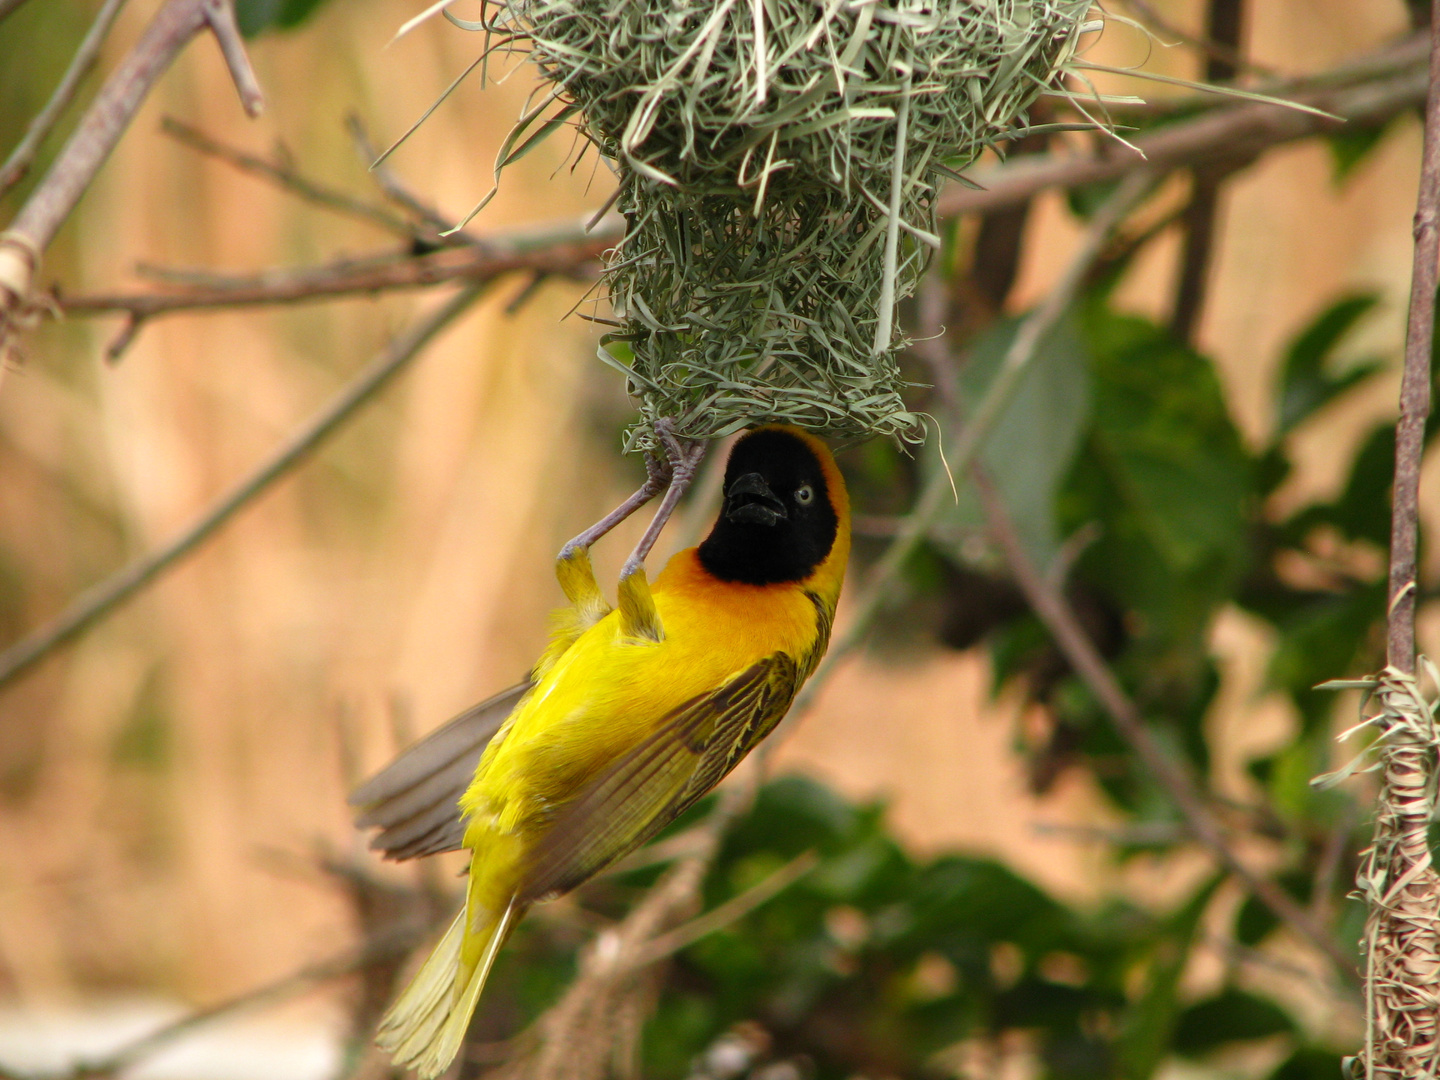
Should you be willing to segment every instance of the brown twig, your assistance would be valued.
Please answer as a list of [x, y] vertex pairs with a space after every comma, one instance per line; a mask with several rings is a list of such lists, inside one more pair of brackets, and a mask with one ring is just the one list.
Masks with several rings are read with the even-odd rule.
[[0, 20], [1, 22], [26, 2], [25, 0], [0, 0]]
[[[1208, 168], [1202, 165], [1192, 169], [1192, 194], [1183, 216], [1184, 240], [1170, 326], [1172, 333], [1182, 341], [1192, 341], [1206, 299], [1214, 247], [1220, 188], [1224, 177], [1233, 170]], [[1243, 62], [1239, 50], [1244, 13], [1244, 0], [1210, 0], [1207, 12], [1207, 30], [1210, 41], [1227, 46], [1234, 54], [1234, 60], [1221, 59], [1212, 53], [1205, 66], [1205, 78], [1212, 83], [1231, 79], [1236, 73], [1238, 64]]]
[[[1046, 189], [1065, 189], [1117, 179], [1144, 165], [1160, 174], [1193, 164], [1252, 159], [1275, 146], [1336, 129], [1337, 121], [1277, 105], [1250, 103], [1222, 107], [1131, 140], [1145, 155], [1144, 159], [1110, 141], [1099, 142], [1094, 151], [1073, 156], [1022, 156], [1008, 164], [968, 174], [984, 191], [951, 187], [941, 194], [937, 207], [942, 216], [988, 212], [1020, 204]], [[1408, 44], [1361, 64], [1364, 70], [1380, 69], [1360, 84], [1300, 94], [1300, 100], [1328, 111], [1350, 123], [1376, 125], [1424, 102], [1427, 84], [1423, 62], [1410, 63]], [[1388, 60], [1397, 53], [1408, 61], [1396, 71]]]
[[287, 162], [268, 160], [224, 144], [173, 117], [167, 116], [161, 120], [161, 131], [197, 152], [223, 162], [244, 173], [261, 178], [309, 202], [378, 227], [407, 240], [430, 239], [429, 232], [379, 206], [373, 205], [329, 186], [305, 177]]
[[1396, 437], [1387, 615], [1387, 669], [1375, 679], [1374, 694], [1380, 705], [1382, 783], [1378, 798], [1373, 842], [1366, 855], [1356, 884], [1368, 907], [1365, 941], [1367, 961], [1366, 1036], [1363, 1063], [1367, 1080], [1433, 1076], [1440, 1061], [1440, 1020], [1437, 1016], [1440, 972], [1440, 881], [1432, 864], [1427, 835], [1434, 808], [1434, 775], [1437, 737], [1434, 712], [1416, 687], [1415, 615], [1417, 598], [1418, 494], [1430, 398], [1437, 259], [1440, 255], [1440, 0], [1431, 4], [1429, 79], [1414, 235], [1412, 281]]
[[0, 360], [5, 356], [16, 322], [23, 321], [33, 306], [32, 291], [40, 257], [106, 160], [151, 88], [191, 39], [207, 28], [219, 43], [245, 111], [257, 116], [263, 100], [235, 21], [232, 0], [167, 0], [134, 46], [101, 87], [79, 125], [5, 232], [0, 233]]
[[410, 190], [385, 162], [376, 163], [377, 151], [362, 120], [357, 114], [352, 113], [347, 116], [346, 125], [360, 157], [383, 194], [419, 222], [427, 226], [432, 234], [431, 242], [436, 246], [485, 245], [482, 239], [464, 230], [450, 231], [454, 223]]
[[489, 246], [448, 249], [417, 256], [395, 251], [361, 258], [348, 258], [319, 266], [238, 277], [183, 272], [203, 283], [189, 288], [133, 294], [54, 295], [54, 302], [61, 311], [74, 315], [123, 313], [140, 320], [182, 311], [299, 303], [422, 287], [457, 281], [483, 283], [517, 270], [549, 276], [569, 276], [586, 272], [615, 241], [615, 232], [608, 228], [584, 238], [577, 228], [575, 240], [559, 240], [544, 246], [495, 251]]
[[41, 146], [69, 105], [83, 80], [93, 68], [103, 44], [125, 0], [105, 0], [77, 49], [67, 69], [49, 100], [27, 127], [25, 134], [0, 169], [0, 195], [4, 194], [27, 174]]
[[654, 951], [655, 942], [669, 940], [661, 933], [694, 912], [699, 903], [700, 888], [729, 823], [751, 803], [758, 784], [759, 770], [752, 767], [725, 789], [710, 816], [699, 829], [697, 849], [668, 872], [618, 925], [603, 932], [581, 957], [580, 972], [557, 1003], [537, 1020], [532, 1030], [539, 1036], [535, 1052], [499, 1070], [501, 1075], [525, 1077], [529, 1080], [597, 1080], [606, 1075], [613, 1060], [627, 1056], [634, 1048], [625, 1044], [627, 1032], [633, 1037], [639, 1027], [631, 1007], [638, 997], [644, 1005], [653, 964], [674, 950]]
[[78, 1061], [61, 1070], [29, 1071], [0, 1066], [0, 1076], [7, 1080], [98, 1080], [125, 1072], [196, 1030], [216, 1021], [253, 1008], [285, 1000], [316, 985], [360, 972], [373, 965], [387, 963], [403, 957], [415, 947], [421, 935], [417, 927], [402, 927], [368, 941], [361, 947], [303, 967], [288, 975], [240, 994], [223, 1002], [196, 1010], [99, 1058]]
[[[944, 467], [934, 469], [904, 524], [870, 572], [849, 609], [848, 620], [782, 725], [787, 731], [810, 704], [835, 667], [867, 637], [874, 622], [888, 602], [903, 569], [926, 536], [951, 494], [951, 474], [964, 472], [983, 446], [983, 441], [1021, 383], [1021, 377], [1047, 335], [1071, 307], [1091, 269], [1122, 220], [1152, 188], [1154, 178], [1144, 169], [1131, 172], [1091, 219], [1079, 249], [1051, 291], [1022, 323], [956, 446], [945, 454]], [[778, 731], [767, 740], [765, 753], [779, 742]]]
[[1118, 732], [1182, 816], [1190, 834], [1275, 915], [1327, 956], [1343, 976], [1355, 978], [1355, 958], [1343, 951], [1310, 914], [1276, 884], [1252, 870], [1230, 846], [1223, 829], [1200, 794], [1192, 776], [1163, 749], [1085, 631], [1067, 600], [1032, 562], [1012, 524], [1007, 508], [982, 469], [972, 466], [971, 476], [992, 534], [1022, 592], [1074, 670], [1110, 716]]
[[54, 620], [0, 652], [0, 688], [7, 684], [47, 655], [97, 622], [196, 548], [237, 513], [292, 470], [423, 350], [430, 341], [472, 304], [485, 288], [484, 283], [470, 284], [395, 339], [305, 426], [288, 439], [265, 461], [170, 543], [129, 565], [80, 596]]
[[[1229, 78], [1238, 72], [1243, 71], [1272, 76], [1276, 74], [1275, 70], [1267, 65], [1259, 64], [1247, 57], [1237, 48], [1237, 44], [1230, 35], [1217, 34], [1213, 22], [1209, 29], [1209, 37], [1200, 37], [1187, 33], [1168, 20], [1147, 0], [1126, 0], [1126, 4], [1138, 13], [1144, 21], [1160, 33], [1173, 37], [1178, 41], [1205, 54], [1209, 61], [1221, 63], [1232, 70], [1218, 78]], [[1217, 76], [1207, 76], [1212, 82]]]

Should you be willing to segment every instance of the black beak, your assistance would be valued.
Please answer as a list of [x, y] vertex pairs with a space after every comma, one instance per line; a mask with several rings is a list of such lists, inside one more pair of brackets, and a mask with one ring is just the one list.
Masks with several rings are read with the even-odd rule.
[[788, 517], [785, 505], [772, 491], [759, 473], [751, 472], [738, 477], [730, 486], [726, 493], [724, 515], [730, 522], [773, 526]]

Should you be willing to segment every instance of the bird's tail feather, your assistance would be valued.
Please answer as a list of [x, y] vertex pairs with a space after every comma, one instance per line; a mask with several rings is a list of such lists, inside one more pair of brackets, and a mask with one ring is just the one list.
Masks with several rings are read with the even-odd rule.
[[391, 1054], [397, 1065], [413, 1068], [424, 1080], [432, 1080], [445, 1070], [457, 1055], [482, 990], [498, 952], [512, 927], [517, 906], [512, 900], [500, 917], [487, 927], [477, 928], [476, 933], [488, 935], [477, 964], [468, 970], [461, 962], [467, 912], [463, 909], [425, 963], [382, 1020], [375, 1041]]

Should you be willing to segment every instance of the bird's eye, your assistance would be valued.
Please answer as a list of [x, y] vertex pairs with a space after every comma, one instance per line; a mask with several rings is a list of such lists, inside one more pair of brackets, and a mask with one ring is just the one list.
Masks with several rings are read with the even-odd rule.
[[808, 505], [814, 500], [814, 490], [808, 485], [804, 485], [797, 489], [794, 496], [797, 503], [802, 506]]

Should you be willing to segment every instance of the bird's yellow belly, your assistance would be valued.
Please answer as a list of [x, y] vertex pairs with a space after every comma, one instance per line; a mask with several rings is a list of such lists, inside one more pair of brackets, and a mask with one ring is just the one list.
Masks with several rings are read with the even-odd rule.
[[486, 753], [461, 806], [470, 819], [465, 845], [477, 850], [487, 845], [487, 833], [524, 834], [542, 830], [556, 809], [579, 792], [588, 781], [664, 724], [680, 706], [717, 688], [758, 661], [781, 651], [800, 661], [816, 648], [819, 622], [814, 602], [799, 588], [741, 586], [716, 582], [696, 570], [692, 552], [682, 552], [656, 581], [652, 594], [666, 635], [660, 643], [624, 636], [618, 611], [612, 612], [578, 638], [521, 704], [503, 734]]

